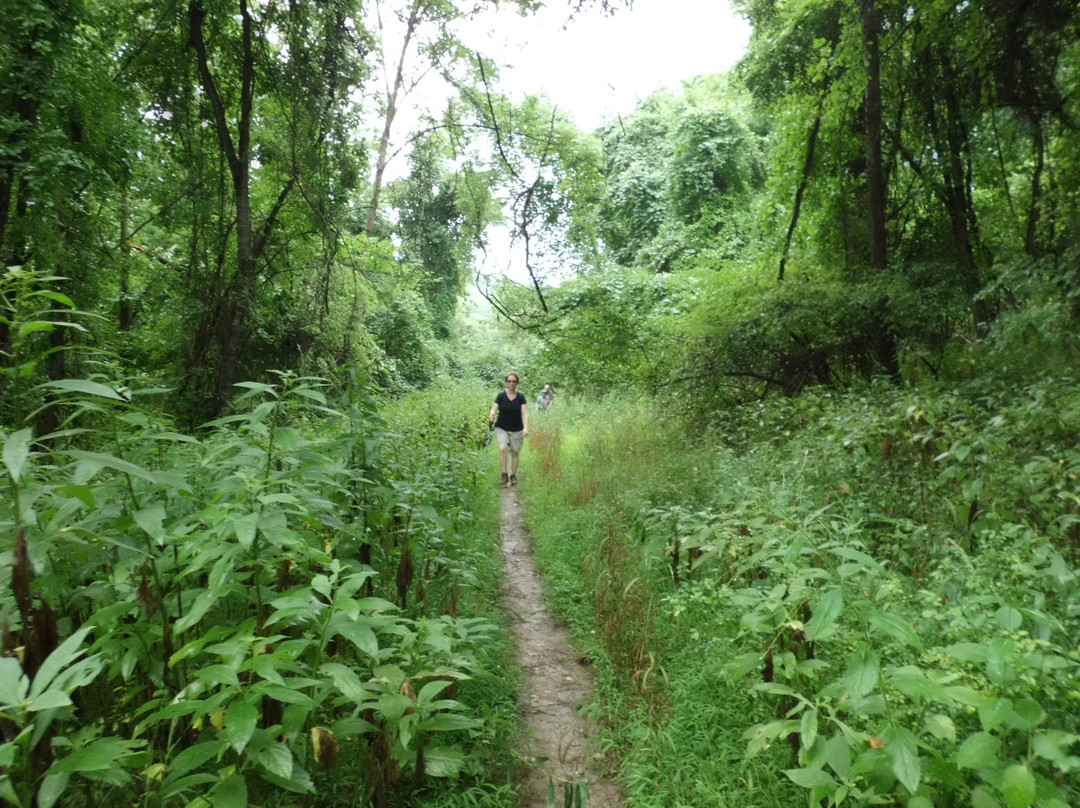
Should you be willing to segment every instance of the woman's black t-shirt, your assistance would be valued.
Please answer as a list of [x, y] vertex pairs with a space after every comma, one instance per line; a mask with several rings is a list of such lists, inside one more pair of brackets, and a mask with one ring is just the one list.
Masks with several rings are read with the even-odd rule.
[[495, 402], [499, 408], [498, 414], [494, 426], [509, 432], [523, 431], [522, 406], [526, 404], [527, 396], [519, 389], [511, 401], [504, 390], [495, 397]]

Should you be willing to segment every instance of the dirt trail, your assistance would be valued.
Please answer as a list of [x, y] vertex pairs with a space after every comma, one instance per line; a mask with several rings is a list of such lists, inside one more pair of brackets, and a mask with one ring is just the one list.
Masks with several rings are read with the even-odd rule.
[[576, 709], [595, 689], [591, 670], [572, 646], [568, 631], [556, 622], [543, 606], [540, 581], [533, 558], [531, 540], [525, 528], [521, 500], [516, 487], [502, 490], [501, 525], [504, 578], [503, 603], [519, 643], [519, 661], [526, 675], [522, 696], [522, 708], [529, 730], [523, 753], [532, 758], [547, 758], [545, 762], [531, 769], [521, 804], [524, 808], [545, 808], [550, 777], [554, 779], [557, 805], [562, 806], [564, 782], [578, 783], [583, 780], [588, 784], [590, 808], [619, 808], [625, 800], [618, 785], [596, 772], [595, 750], [588, 748], [587, 740], [594, 730]]

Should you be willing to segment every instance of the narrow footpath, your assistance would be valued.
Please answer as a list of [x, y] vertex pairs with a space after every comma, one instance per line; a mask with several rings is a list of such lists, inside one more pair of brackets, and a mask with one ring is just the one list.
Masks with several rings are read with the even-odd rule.
[[522, 503], [517, 488], [505, 488], [501, 493], [501, 530], [504, 573], [503, 601], [511, 626], [518, 639], [519, 661], [526, 677], [522, 693], [522, 710], [528, 728], [523, 753], [529, 759], [547, 759], [532, 768], [523, 792], [522, 808], [545, 808], [550, 781], [555, 784], [556, 805], [563, 806], [563, 784], [588, 783], [590, 808], [620, 808], [625, 800], [618, 785], [597, 771], [604, 760], [587, 742], [594, 729], [577, 711], [580, 706], [593, 692], [595, 687], [590, 666], [573, 647], [568, 631], [556, 622], [543, 605], [540, 580], [535, 566], [530, 538], [524, 524]]

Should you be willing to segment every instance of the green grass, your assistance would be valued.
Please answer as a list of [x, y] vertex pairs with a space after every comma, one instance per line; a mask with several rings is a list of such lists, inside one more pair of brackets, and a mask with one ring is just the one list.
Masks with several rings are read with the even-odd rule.
[[407, 394], [379, 411], [394, 430], [395, 426], [411, 435], [412, 462], [421, 461], [425, 453], [430, 453], [430, 463], [441, 462], [446, 440], [460, 449], [462, 460], [459, 470], [467, 518], [458, 525], [458, 537], [452, 551], [457, 567], [463, 571], [458, 588], [457, 615], [484, 618], [498, 626], [493, 640], [475, 653], [478, 669], [472, 679], [461, 682], [457, 697], [485, 722], [470, 740], [468, 766], [457, 780], [427, 779], [422, 790], [403, 789], [398, 796], [399, 804], [427, 808], [508, 808], [517, 804], [517, 787], [513, 780], [518, 758], [514, 746], [521, 728], [517, 700], [523, 678], [516, 662], [513, 638], [498, 603], [502, 577], [500, 543], [500, 493], [496, 484], [498, 465], [494, 447], [489, 452], [486, 475], [483, 468], [483, 451], [486, 438], [487, 392], [475, 385], [461, 384], [448, 389]]
[[[922, 805], [957, 806], [991, 798], [1013, 804], [998, 791], [1006, 777], [1038, 785], [1046, 806], [1078, 793], [1072, 731], [1072, 705], [1080, 696], [1080, 637], [1076, 483], [1080, 460], [1072, 414], [1080, 404], [1074, 379], [1045, 377], [1018, 389], [985, 381], [958, 386], [899, 389], [877, 384], [843, 393], [821, 391], [732, 411], [714, 432], [685, 427], [643, 402], [615, 396], [585, 405], [564, 397], [549, 418], [537, 419], [523, 458], [523, 496], [549, 605], [569, 622], [580, 645], [596, 662], [600, 691], [589, 709], [608, 722], [600, 747], [619, 759], [631, 806], [790, 806], [809, 796], [788, 777], [832, 783], [810, 800], [845, 798], [852, 805], [874, 804], [878, 795]], [[868, 702], [856, 708], [836, 696], [855, 686], [852, 671], [874, 671]], [[1042, 717], [1035, 725], [1002, 723], [987, 712], [1022, 703]], [[975, 760], [959, 746], [990, 733], [1002, 755]], [[864, 768], [845, 784], [843, 759], [829, 757], [843, 748]], [[908, 737], [918, 739], [918, 760], [891, 757]], [[966, 706], [926, 683], [962, 684]], [[703, 555], [692, 576], [685, 563], [687, 548], [697, 542]], [[673, 538], [678, 535], [682, 560], [678, 588], [672, 574]], [[811, 739], [798, 754], [786, 739], [792, 728]], [[748, 757], [751, 734], [762, 732], [763, 740]], [[795, 721], [776, 737], [776, 718]], [[1029, 752], [1052, 737], [1063, 745]], [[880, 566], [847, 563], [871, 555]]]
[[[643, 556], [634, 526], [637, 515], [655, 503], [699, 494], [708, 487], [708, 469], [714, 458], [702, 442], [688, 443], [678, 424], [639, 400], [617, 399], [603, 402], [604, 418], [597, 419], [595, 409], [566, 400], [550, 418], [533, 419], [534, 433], [522, 457], [526, 483], [522, 489], [548, 605], [572, 625], [579, 648], [594, 658], [600, 690], [589, 710], [607, 722], [607, 733], [597, 744], [621, 761], [621, 778], [633, 806], [726, 806], [787, 805], [800, 796], [769, 759], [742, 760], [746, 742], [741, 739], [748, 715], [763, 714], [764, 704], [745, 689], [728, 686], [717, 673], [730, 651], [720, 636], [700, 641], [706, 624], [673, 620], [661, 598], [675, 590], [665, 560]], [[605, 623], [598, 623], [597, 591], [605, 592], [611, 604]]]

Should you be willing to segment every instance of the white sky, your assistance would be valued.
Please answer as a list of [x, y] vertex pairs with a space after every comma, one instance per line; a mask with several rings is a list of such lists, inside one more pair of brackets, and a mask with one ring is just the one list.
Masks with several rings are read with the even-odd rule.
[[606, 119], [632, 111], [637, 102], [662, 85], [678, 89], [681, 81], [699, 74], [722, 72], [732, 67], [744, 53], [750, 34], [749, 23], [733, 14], [726, 0], [634, 0], [632, 10], [620, 9], [611, 17], [591, 8], [567, 24], [568, 6], [566, 0], [550, 0], [537, 14], [523, 18], [506, 8], [477, 17], [463, 33], [469, 43], [503, 64], [501, 85], [510, 92], [522, 95], [545, 91], [549, 98], [571, 114], [580, 129], [591, 131]]
[[[633, 0], [633, 9], [619, 8], [613, 16], [592, 7], [569, 21], [569, 0], [545, 0], [546, 5], [534, 14], [523, 17], [506, 6], [476, 16], [459, 24], [458, 31], [463, 43], [501, 65], [497, 90], [517, 102], [527, 95], [544, 93], [584, 131], [593, 131], [605, 121], [632, 112], [638, 102], [662, 86], [678, 89], [683, 81], [700, 74], [724, 72], [732, 67], [744, 53], [750, 36], [750, 25], [731, 11], [728, 0]], [[429, 74], [405, 100], [395, 127], [395, 147], [423, 111], [435, 111], [445, 102], [447, 89], [437, 77]], [[493, 228], [489, 235], [489, 252], [479, 268], [484, 275], [506, 275], [526, 283], [522, 256], [516, 254], [505, 229]], [[402, 27], [392, 11], [399, 0], [383, 0], [384, 48], [391, 72], [400, 52]], [[398, 154], [388, 167], [387, 180], [408, 171], [403, 154]]]

